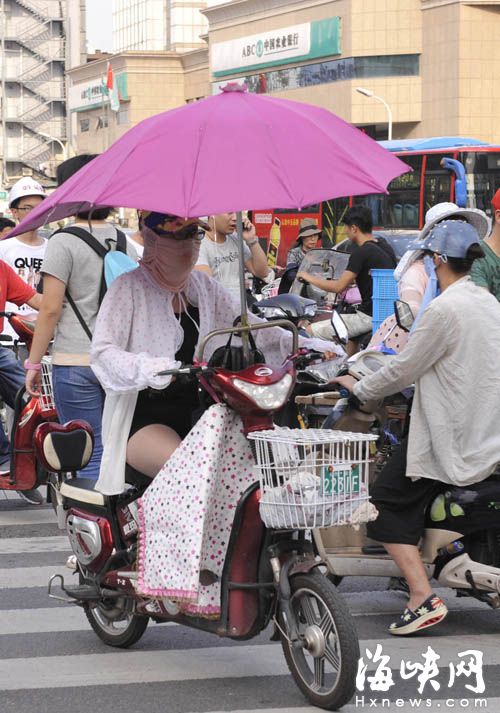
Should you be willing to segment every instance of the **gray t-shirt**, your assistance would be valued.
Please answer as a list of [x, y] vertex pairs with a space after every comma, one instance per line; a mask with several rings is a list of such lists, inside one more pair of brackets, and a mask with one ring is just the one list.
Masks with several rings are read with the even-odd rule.
[[[67, 233], [58, 233], [49, 239], [41, 271], [42, 273], [53, 276], [65, 283], [70, 294], [91, 332], [93, 333], [99, 306], [99, 297], [103, 266], [103, 259], [89, 246], [77, 236]], [[60, 319], [56, 327], [53, 352], [53, 363], [61, 365], [89, 365], [90, 340], [65, 296]], [[117, 230], [112, 224], [92, 225], [92, 234], [106, 248], [105, 239], [112, 239], [116, 248]], [[134, 259], [138, 258], [133, 247], [127, 244], [127, 254]]]
[[[214, 278], [235, 295], [239, 295], [238, 239], [237, 235], [231, 234], [226, 236], [225, 243], [216, 243], [206, 236], [201, 243], [197, 265], [207, 265], [211, 270]], [[245, 264], [251, 257], [251, 252], [248, 246], [244, 243], [244, 256]]]

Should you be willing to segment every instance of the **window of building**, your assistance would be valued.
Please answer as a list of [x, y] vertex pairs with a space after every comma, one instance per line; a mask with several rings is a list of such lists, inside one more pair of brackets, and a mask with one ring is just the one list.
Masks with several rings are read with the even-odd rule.
[[96, 127], [97, 130], [105, 128], [109, 127], [108, 126], [108, 117], [106, 114], [102, 114], [104, 115], [101, 115], [97, 118]]
[[[249, 91], [256, 93], [274, 92], [287, 89], [292, 89], [352, 79], [358, 79], [382, 76], [418, 76], [420, 55], [389, 55], [387, 56], [359, 57], [333, 60], [249, 75], [237, 80], [246, 82]], [[215, 88], [228, 82], [214, 83]]]
[[117, 112], [116, 117], [116, 121], [118, 125], [121, 125], [126, 124], [129, 122], [128, 113], [128, 108], [122, 108]]
[[90, 129], [90, 119], [88, 118], [81, 118], [80, 121], [80, 130], [83, 134], [83, 132], [88, 132]]

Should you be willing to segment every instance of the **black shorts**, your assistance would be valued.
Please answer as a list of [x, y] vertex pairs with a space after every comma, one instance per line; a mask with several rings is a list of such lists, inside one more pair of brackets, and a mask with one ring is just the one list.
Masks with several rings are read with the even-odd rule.
[[129, 435], [129, 438], [147, 425], [162, 424], [172, 428], [183, 440], [191, 429], [193, 424], [193, 412], [198, 406], [196, 391], [189, 387], [185, 391], [177, 389], [175, 393], [175, 398], [169, 398], [165, 395], [152, 392], [146, 389], [140, 392], [138, 398]]
[[387, 543], [417, 545], [424, 532], [426, 509], [436, 495], [443, 491], [443, 484], [438, 481], [424, 478], [414, 481], [406, 477], [407, 440], [405, 439], [380, 473], [374, 485], [371, 489], [371, 500], [379, 511], [378, 518], [367, 525], [367, 535], [374, 540]]

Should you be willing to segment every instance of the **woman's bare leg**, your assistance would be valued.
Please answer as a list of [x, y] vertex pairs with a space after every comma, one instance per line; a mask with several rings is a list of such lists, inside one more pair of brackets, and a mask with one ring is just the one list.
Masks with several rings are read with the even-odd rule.
[[161, 424], [152, 424], [142, 428], [138, 431], [128, 440], [127, 449], [127, 463], [138, 471], [152, 478], [153, 479], [181, 442], [181, 439], [175, 431], [169, 427]]

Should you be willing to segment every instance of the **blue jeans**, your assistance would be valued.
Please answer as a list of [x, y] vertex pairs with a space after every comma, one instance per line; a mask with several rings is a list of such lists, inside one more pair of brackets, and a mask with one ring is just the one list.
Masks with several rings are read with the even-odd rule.
[[[12, 408], [14, 408], [15, 397], [20, 388], [24, 386], [25, 378], [25, 373], [20, 363], [10, 349], [0, 346], [0, 397]], [[10, 454], [10, 444], [0, 421], [0, 459], [4, 458]]]
[[96, 480], [98, 478], [102, 452], [101, 424], [104, 401], [104, 392], [91, 368], [87, 366], [69, 366], [53, 365], [52, 376], [55, 403], [59, 419], [62, 423], [75, 419], [81, 419], [87, 421], [93, 429], [94, 435], [94, 448], [92, 456], [87, 466], [79, 472], [80, 476]]

